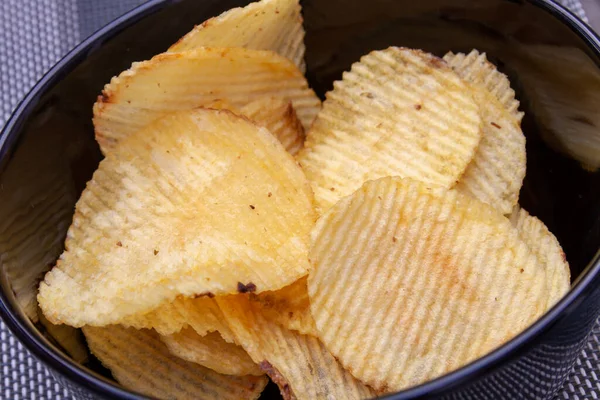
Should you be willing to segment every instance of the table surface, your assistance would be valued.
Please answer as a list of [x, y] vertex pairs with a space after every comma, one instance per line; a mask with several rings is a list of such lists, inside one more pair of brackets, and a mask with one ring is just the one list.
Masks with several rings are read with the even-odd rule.
[[[0, 0], [0, 75], [1, 87], [0, 128], [4, 124], [19, 101], [43, 74], [70, 49], [99, 28], [119, 15], [144, 2], [144, 0]], [[71, 399], [70, 395], [53, 379], [44, 366], [35, 360], [12, 335], [0, 319], [0, 399]], [[566, 385], [556, 398], [573, 400], [600, 399], [600, 319], [576, 363]], [[596, 29], [600, 31], [600, 0], [570, 0], [559, 0], [566, 6]]]

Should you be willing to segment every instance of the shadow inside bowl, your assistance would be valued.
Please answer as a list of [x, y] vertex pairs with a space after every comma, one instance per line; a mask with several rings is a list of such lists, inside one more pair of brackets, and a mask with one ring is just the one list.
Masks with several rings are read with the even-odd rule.
[[[564, 154], [570, 153], [582, 160], [589, 156], [576, 153], [572, 138], [590, 138], [592, 149], [600, 134], [600, 59], [576, 31], [563, 23], [555, 15], [528, 2], [495, 0], [477, 1], [449, 1], [341, 0], [305, 0], [303, 4], [306, 31], [308, 79], [321, 97], [351, 64], [370, 51], [393, 45], [424, 49], [442, 57], [449, 50], [467, 52], [474, 48], [487, 52], [488, 58], [510, 77], [525, 114], [523, 129], [527, 139], [527, 174], [520, 196], [521, 205], [544, 222], [560, 241], [569, 261], [573, 279], [580, 277], [600, 247], [600, 174], [583, 169], [580, 162]], [[196, 24], [229, 8], [244, 5], [248, 1], [151, 1], [124, 30], [117, 27], [88, 43], [86, 48], [71, 56], [71, 65], [54, 75], [57, 82], [39, 93], [29, 108], [17, 112], [0, 151], [0, 259], [3, 292], [19, 317], [31, 319], [39, 331], [29, 333], [38, 336], [46, 331], [38, 319], [36, 294], [39, 281], [61, 253], [76, 201], [102, 158], [93, 136], [92, 105], [106, 83], [133, 62], [148, 59], [167, 48]], [[106, 377], [111, 376], [93, 357], [89, 357], [86, 366]], [[554, 392], [565, 377], [554, 377], [543, 393]], [[571, 364], [577, 353], [574, 348], [559, 357]], [[597, 313], [600, 308], [599, 299], [584, 312]], [[278, 390], [271, 385], [264, 396], [275, 396]], [[574, 343], [583, 343], [584, 337], [578, 330]], [[68, 355], [75, 354], [64, 345]]]

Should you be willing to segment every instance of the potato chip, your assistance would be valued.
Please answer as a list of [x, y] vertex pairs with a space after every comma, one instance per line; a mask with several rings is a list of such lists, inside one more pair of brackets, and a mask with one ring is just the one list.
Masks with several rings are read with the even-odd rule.
[[219, 333], [210, 333], [205, 336], [200, 336], [191, 328], [187, 328], [179, 332], [171, 335], [161, 336], [161, 340], [165, 343], [171, 354], [188, 361], [204, 366], [222, 374], [243, 376], [244, 375], [254, 375], [259, 376], [264, 374], [241, 347], [237, 345], [229, 343], [223, 340]]
[[170, 303], [162, 305], [156, 309], [148, 313], [129, 316], [122, 320], [121, 325], [132, 327], [139, 329], [153, 329], [162, 335], [170, 335], [176, 333], [189, 326], [195, 330], [199, 335], [203, 336], [211, 332], [219, 332], [225, 341], [229, 343], [234, 343], [233, 335], [224, 321], [222, 313], [215, 300], [207, 296], [203, 296], [196, 298], [178, 298], [174, 301]]
[[432, 189], [414, 180], [390, 177], [368, 182], [352, 195], [341, 200], [320, 219], [313, 230], [310, 258], [313, 266], [307, 280], [312, 312], [320, 338], [333, 355], [357, 378], [379, 391], [395, 391], [419, 384], [460, 367], [494, 349], [524, 330], [545, 311], [547, 292], [545, 272], [507, 219], [489, 206], [454, 190]]
[[310, 127], [320, 108], [320, 102], [299, 69], [289, 60], [272, 52], [235, 48], [201, 48], [185, 52], [160, 54], [148, 61], [133, 64], [131, 68], [111, 80], [94, 106], [94, 123], [97, 140], [104, 153], [113, 148], [117, 142], [143, 128], [153, 121], [173, 111], [190, 109], [209, 104], [217, 100], [224, 100], [236, 107], [241, 107], [260, 98], [276, 96], [289, 99], [304, 127]]
[[549, 291], [547, 309], [549, 309], [553, 306], [566, 295], [570, 288], [570, 269], [564, 252], [559, 242], [542, 221], [537, 218], [532, 216], [524, 209], [516, 208], [511, 217], [511, 222], [518, 230], [521, 238], [528, 246], [532, 253], [536, 255], [538, 261], [546, 270], [547, 284]]
[[233, 112], [238, 115], [241, 115], [239, 108], [235, 106], [230, 102], [224, 99], [216, 99], [202, 106], [204, 108], [209, 108], [219, 110], [228, 110]]
[[260, 294], [250, 296], [250, 301], [259, 303], [261, 312], [270, 319], [278, 323], [289, 330], [295, 330], [302, 334], [317, 336], [315, 324], [310, 309], [310, 304], [307, 289], [307, 278], [304, 277], [290, 285], [276, 291], [266, 291]]
[[447, 54], [445, 58], [460, 77], [472, 83], [477, 102], [480, 106], [480, 115], [483, 122], [482, 127], [483, 134], [475, 155], [457, 185], [457, 189], [474, 197], [494, 207], [504, 214], [510, 214], [513, 208], [518, 202], [519, 194], [526, 171], [526, 159], [525, 138], [520, 128], [520, 121], [503, 106], [492, 94], [491, 90], [497, 86], [488, 89], [485, 77], [493, 77], [501, 74], [494, 70], [497, 74], [489, 73], [484, 76], [482, 70], [487, 72], [489, 68], [481, 67], [487, 63], [484, 53], [481, 60], [467, 62], [475, 51], [460, 62], [460, 57]]
[[308, 235], [315, 220], [310, 187], [300, 167], [267, 130], [227, 111], [198, 109], [169, 115], [129, 138], [102, 161], [76, 206], [76, 212], [65, 243], [66, 250], [41, 284], [37, 300], [49, 321], [78, 327], [84, 325], [100, 326], [120, 323], [133, 315], [143, 315], [180, 297], [195, 297], [234, 293], [248, 293], [279, 289], [306, 275], [308, 268]]
[[303, 148], [305, 136], [304, 129], [290, 101], [275, 97], [265, 97], [249, 103], [240, 109], [241, 113], [259, 125], [266, 128], [281, 142], [284, 147], [290, 154], [295, 155]]
[[507, 76], [497, 70], [496, 66], [488, 61], [486, 54], [474, 49], [469, 54], [448, 52], [443, 58], [462, 78], [473, 84], [485, 87], [491, 94], [495, 96], [509, 113], [516, 119], [519, 125], [524, 115], [519, 109], [520, 104], [516, 97], [515, 93]]
[[218, 332], [225, 341], [229, 343], [236, 343], [233, 334], [229, 328], [219, 307], [214, 299], [184, 299], [181, 304], [178, 310], [184, 316], [187, 323], [200, 335], [204, 335], [210, 332]]
[[168, 49], [169, 52], [178, 52], [190, 50], [201, 47], [241, 47], [258, 50], [271, 50], [293, 61], [303, 73], [305, 69], [304, 54], [305, 53], [303, 21], [301, 13], [301, 8], [298, 0], [262, 0], [241, 8], [233, 8], [216, 17], [212, 18], [197, 26]]
[[295, 155], [302, 149], [305, 137], [304, 130], [295, 112], [291, 102], [282, 98], [274, 97], [266, 97], [255, 100], [240, 108], [235, 107], [230, 103], [220, 99], [206, 105], [206, 108], [222, 109], [226, 109], [250, 119], [258, 125], [267, 128], [282, 144], [290, 154]]
[[391, 47], [386, 50], [372, 52], [353, 65], [351, 71], [344, 73], [342, 81], [335, 82], [333, 91], [328, 93], [321, 112], [307, 136], [305, 148], [299, 155], [299, 160], [313, 186], [318, 211], [323, 212], [341, 198], [352, 193], [365, 181], [391, 175], [414, 178], [436, 186], [451, 187], [456, 183], [473, 157], [481, 136], [479, 111], [471, 90], [443, 60], [418, 50]]
[[336, 360], [317, 338], [291, 331], [272, 321], [263, 314], [259, 303], [252, 302], [244, 295], [236, 296], [220, 296], [217, 300], [237, 340], [250, 356], [279, 388], [284, 399], [353, 399], [372, 398], [375, 393], [344, 370]]
[[124, 387], [142, 394], [162, 399], [188, 399], [192, 398], [213, 399], [257, 399], [267, 383], [266, 376], [238, 376], [224, 375], [194, 363], [188, 362], [171, 354], [155, 332], [148, 330], [138, 330], [117, 326], [101, 327], [84, 327], [83, 331], [91, 351]]
[[503, 109], [500, 103], [481, 87], [478, 96], [483, 124], [483, 136], [474, 157], [456, 186], [457, 189], [476, 198], [481, 201], [492, 206], [504, 214], [509, 214], [514, 206], [518, 203], [519, 195], [526, 172], [526, 157], [525, 138], [519, 126], [511, 115]]

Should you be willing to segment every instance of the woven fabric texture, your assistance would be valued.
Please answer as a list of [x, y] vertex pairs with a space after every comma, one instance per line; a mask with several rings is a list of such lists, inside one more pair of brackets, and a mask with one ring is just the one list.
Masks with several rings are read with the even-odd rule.
[[[145, 0], [0, 0], [0, 80], [1, 88], [0, 127], [4, 125], [13, 110], [38, 79], [72, 47], [114, 18], [141, 4]], [[0, 399], [12, 400], [31, 399], [71, 399], [68, 392], [57, 383], [44, 366], [32, 357], [14, 337], [0, 319]], [[577, 362], [567, 384], [556, 399], [575, 400], [600, 399], [600, 319], [586, 347]], [[583, 7], [578, 0], [563, 0], [560, 2], [581, 18], [587, 21]]]
[[579, 0], [561, 0], [557, 2], [561, 4], [564, 6], [569, 9], [576, 15], [583, 20], [587, 22], [589, 22], [586, 14], [582, 4]]

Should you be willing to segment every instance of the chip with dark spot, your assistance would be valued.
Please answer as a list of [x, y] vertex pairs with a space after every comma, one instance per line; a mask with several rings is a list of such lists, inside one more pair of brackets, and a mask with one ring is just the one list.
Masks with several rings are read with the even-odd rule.
[[257, 288], [255, 284], [251, 282], [247, 283], [249, 284], [244, 284], [240, 282], [238, 282], [237, 287], [237, 291], [240, 293], [251, 293], [255, 292]]
[[295, 398], [287, 381], [281, 374], [270, 362], [264, 360], [259, 363], [259, 368], [267, 374], [275, 384], [277, 384], [280, 389], [281, 395], [286, 400]]

